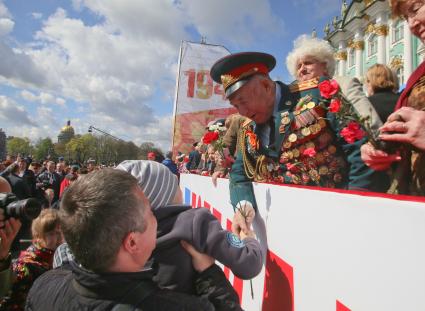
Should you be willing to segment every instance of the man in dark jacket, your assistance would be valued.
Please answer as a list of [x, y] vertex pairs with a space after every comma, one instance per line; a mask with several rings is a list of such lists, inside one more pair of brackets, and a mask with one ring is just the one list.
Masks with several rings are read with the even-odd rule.
[[213, 259], [194, 250], [193, 246], [185, 245], [193, 260], [193, 266], [197, 270], [196, 287], [198, 297], [159, 289], [152, 279], [152, 272], [148, 269], [143, 269], [155, 246], [157, 223], [151, 211], [149, 203], [134, 177], [127, 173], [119, 170], [103, 169], [79, 178], [65, 193], [62, 199], [60, 214], [63, 234], [75, 257], [75, 263], [47, 272], [35, 282], [28, 296], [26, 310], [110, 310], [115, 307], [130, 310], [138, 309], [145, 310], [197, 310], [241, 310], [236, 293], [226, 279], [220, 268], [213, 264]]
[[193, 145], [193, 149], [189, 154], [189, 160], [186, 165], [186, 167], [189, 171], [197, 169], [201, 160], [201, 154], [199, 150], [200, 147], [198, 142], [195, 142]]
[[177, 176], [179, 176], [179, 174], [176, 163], [173, 160], [173, 155], [172, 151], [168, 151], [170, 152], [167, 152], [166, 157], [162, 162], [162, 164], [166, 166], [171, 172]]
[[[19, 176], [19, 168], [18, 164], [14, 163], [7, 168], [10, 172], [9, 176], [5, 176], [5, 179], [10, 183], [12, 191], [16, 196], [20, 200], [26, 199], [30, 197], [30, 189], [26, 182], [23, 178]], [[20, 240], [31, 240], [31, 221], [27, 219], [22, 219], [22, 226], [19, 231], [17, 236], [13, 241], [11, 249], [13, 256], [17, 256], [21, 250], [25, 249], [25, 245], [21, 245]]]
[[47, 169], [37, 177], [37, 187], [45, 190], [49, 188], [54, 190], [54, 195], [53, 199], [51, 203], [52, 204], [59, 200], [61, 178], [57, 172], [55, 170], [55, 164], [52, 160], [47, 163]]
[[19, 168], [18, 164], [12, 164], [10, 169], [10, 173], [7, 177], [6, 175], [5, 177], [9, 182], [12, 188], [12, 192], [16, 195], [16, 197], [20, 200], [26, 199], [30, 197], [30, 188], [26, 182], [23, 177], [19, 176]]

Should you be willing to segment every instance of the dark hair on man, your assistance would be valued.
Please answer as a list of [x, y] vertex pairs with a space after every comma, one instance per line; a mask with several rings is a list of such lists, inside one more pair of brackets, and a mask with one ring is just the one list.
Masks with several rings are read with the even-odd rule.
[[82, 264], [84, 268], [97, 272], [106, 272], [115, 261], [121, 244], [127, 233], [134, 231], [144, 232], [146, 228], [146, 223], [143, 217], [145, 207], [136, 196], [135, 192], [138, 186], [136, 178], [126, 172], [112, 169], [104, 169], [82, 176], [69, 186], [61, 201], [60, 214], [61, 224], [64, 236], [78, 263]]
[[168, 151], [166, 154], [166, 158], [172, 159], [173, 157], [173, 152], [172, 151]]

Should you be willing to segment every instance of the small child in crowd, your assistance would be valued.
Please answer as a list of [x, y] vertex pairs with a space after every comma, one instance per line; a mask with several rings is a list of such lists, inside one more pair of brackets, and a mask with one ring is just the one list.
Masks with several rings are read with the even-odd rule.
[[190, 205], [182, 205], [182, 193], [178, 185], [177, 177], [165, 166], [154, 161], [138, 160], [128, 160], [119, 164], [116, 168], [129, 172], [139, 180], [139, 185], [149, 200], [154, 214], [158, 220], [157, 239], [157, 245], [151, 258], [152, 266], [156, 272], [155, 279], [161, 287], [187, 293], [194, 293], [194, 283], [195, 271], [192, 266], [191, 256], [181, 246], [180, 241], [183, 240], [193, 245], [195, 249], [209, 255], [231, 269], [234, 275], [242, 279], [251, 279], [260, 273], [264, 259], [259, 242], [255, 239], [252, 231], [247, 235], [242, 233], [240, 238], [234, 234], [222, 228], [221, 223], [205, 208], [198, 208], [192, 209]]
[[17, 260], [13, 265], [13, 270], [17, 278], [13, 283], [10, 295], [0, 300], [0, 310], [24, 310], [27, 295], [33, 283], [38, 277], [52, 268], [53, 255], [56, 249], [63, 241], [62, 233], [60, 228], [58, 211], [50, 208], [42, 210], [39, 216], [33, 220], [31, 228], [32, 234], [32, 244], [24, 251], [22, 251]]

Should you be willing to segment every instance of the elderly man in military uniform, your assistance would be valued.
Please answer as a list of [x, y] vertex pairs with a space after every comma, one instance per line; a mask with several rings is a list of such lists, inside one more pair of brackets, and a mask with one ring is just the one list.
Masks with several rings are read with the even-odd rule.
[[[341, 127], [334, 116], [323, 105], [318, 86], [319, 79], [325, 80], [333, 74], [334, 60], [329, 58], [329, 63], [320, 61], [320, 57], [302, 61], [302, 57], [297, 59], [298, 72], [307, 78], [288, 86], [279, 81], [272, 81], [268, 75], [275, 65], [275, 58], [269, 54], [254, 52], [230, 54], [217, 61], [211, 69], [211, 76], [217, 83], [222, 83], [228, 100], [244, 116], [248, 118], [241, 126], [237, 156], [230, 175], [230, 191], [232, 205], [243, 214], [248, 225], [252, 221], [255, 214], [256, 204], [251, 181], [276, 182], [286, 184], [295, 184], [333, 188], [369, 190], [374, 172], [364, 165], [360, 157], [360, 146], [365, 141], [364, 137], [348, 144], [341, 136]], [[374, 111], [363, 94], [366, 102], [356, 101], [357, 105], [366, 105], [361, 111]], [[241, 221], [238, 229], [244, 230], [245, 222]]]

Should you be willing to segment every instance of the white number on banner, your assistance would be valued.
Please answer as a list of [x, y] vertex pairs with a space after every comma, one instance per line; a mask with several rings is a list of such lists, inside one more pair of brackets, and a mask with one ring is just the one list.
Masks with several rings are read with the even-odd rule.
[[224, 93], [221, 84], [215, 83], [212, 79], [208, 70], [199, 70], [197, 73], [194, 68], [183, 72], [188, 77], [187, 79], [188, 83], [187, 88], [187, 98], [194, 98], [195, 96], [199, 99], [209, 99], [213, 94], [221, 96], [224, 100]]

